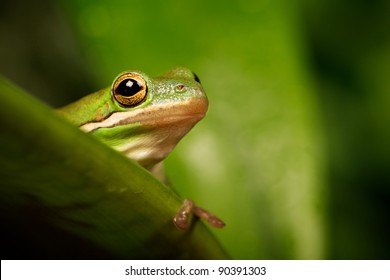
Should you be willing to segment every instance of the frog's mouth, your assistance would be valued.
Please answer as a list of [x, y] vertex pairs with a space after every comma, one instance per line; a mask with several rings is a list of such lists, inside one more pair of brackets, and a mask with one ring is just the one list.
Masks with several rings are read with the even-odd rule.
[[115, 112], [105, 119], [99, 122], [92, 122], [84, 124], [80, 128], [86, 132], [91, 132], [101, 128], [110, 128], [119, 126], [123, 126], [131, 124], [140, 124], [143, 126], [147, 126], [151, 128], [155, 127], [157, 128], [174, 125], [187, 125], [192, 127], [194, 125], [205, 116], [208, 108], [208, 103], [207, 99], [201, 98], [193, 98], [184, 102], [173, 104], [160, 104], [138, 110], [119, 112]]

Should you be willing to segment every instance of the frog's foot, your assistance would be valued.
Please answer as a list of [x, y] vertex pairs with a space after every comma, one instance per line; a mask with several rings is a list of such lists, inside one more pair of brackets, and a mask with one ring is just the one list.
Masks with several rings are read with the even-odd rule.
[[176, 215], [173, 220], [174, 224], [181, 230], [187, 230], [190, 225], [191, 215], [192, 213], [196, 216], [205, 220], [212, 226], [218, 228], [222, 228], [226, 225], [223, 221], [213, 214], [203, 208], [197, 207], [193, 201], [189, 199], [185, 199], [181, 207]]
[[200, 218], [204, 219], [212, 226], [216, 228], [223, 228], [225, 225], [225, 223], [220, 219], [216, 216], [210, 212], [202, 208], [195, 206], [193, 210], [194, 215]]
[[193, 201], [189, 199], [185, 199], [178, 212], [174, 218], [173, 221], [176, 227], [182, 230], [187, 230], [189, 227], [190, 223], [191, 213], [193, 212], [195, 205]]

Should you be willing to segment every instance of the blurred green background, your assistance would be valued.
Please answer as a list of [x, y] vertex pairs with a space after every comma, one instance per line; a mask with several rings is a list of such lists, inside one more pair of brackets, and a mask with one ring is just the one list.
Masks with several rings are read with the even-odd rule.
[[385, 0], [300, 1], [276, 0], [244, 1], [140, 1], [100, 0], [42, 1], [3, 0], [0, 5], [0, 72], [45, 102], [57, 107], [110, 84], [118, 72], [137, 68], [155, 77], [175, 66], [187, 66], [198, 74], [209, 97], [210, 107], [207, 117], [181, 142], [166, 162], [170, 179], [182, 197], [190, 197], [225, 220], [227, 227], [222, 230], [212, 230], [232, 257], [239, 259], [385, 259], [390, 257], [389, 227], [390, 201], [390, 49], [390, 2]]

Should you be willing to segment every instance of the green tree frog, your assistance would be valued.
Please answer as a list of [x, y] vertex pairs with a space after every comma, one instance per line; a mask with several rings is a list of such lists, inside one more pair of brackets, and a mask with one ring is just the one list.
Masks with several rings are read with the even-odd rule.
[[[59, 113], [82, 130], [93, 135], [98, 139], [137, 162], [161, 180], [166, 182], [163, 173], [162, 162], [172, 150], [182, 137], [188, 133], [194, 125], [204, 117], [208, 108], [208, 100], [197, 76], [187, 68], [176, 68], [157, 78], [152, 78], [139, 71], [130, 71], [122, 73], [115, 79], [111, 87], [98, 91], [57, 110]], [[210, 225], [219, 228], [223, 227], [224, 223], [214, 215], [206, 210], [196, 206], [192, 200], [186, 199], [173, 220], [177, 227], [184, 230], [189, 227], [190, 219], [192, 213], [208, 221]]]

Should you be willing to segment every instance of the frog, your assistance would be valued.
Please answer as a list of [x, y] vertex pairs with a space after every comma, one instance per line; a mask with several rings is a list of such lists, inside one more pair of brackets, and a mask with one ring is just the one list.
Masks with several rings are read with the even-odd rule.
[[[163, 162], [178, 143], [206, 114], [209, 104], [208, 99], [198, 76], [188, 68], [182, 67], [176, 67], [160, 76], [153, 78], [141, 71], [131, 70], [120, 73], [114, 80], [111, 86], [95, 92], [56, 110], [59, 114], [86, 133], [91, 134], [97, 139], [134, 161], [150, 172], [159, 180], [169, 187], [169, 182], [166, 177]], [[181, 230], [186, 230], [190, 227], [192, 214], [207, 221], [210, 225], [216, 228], [222, 228], [226, 225], [221, 219], [207, 210], [198, 206], [190, 199], [185, 199], [172, 220], [175, 226]]]

